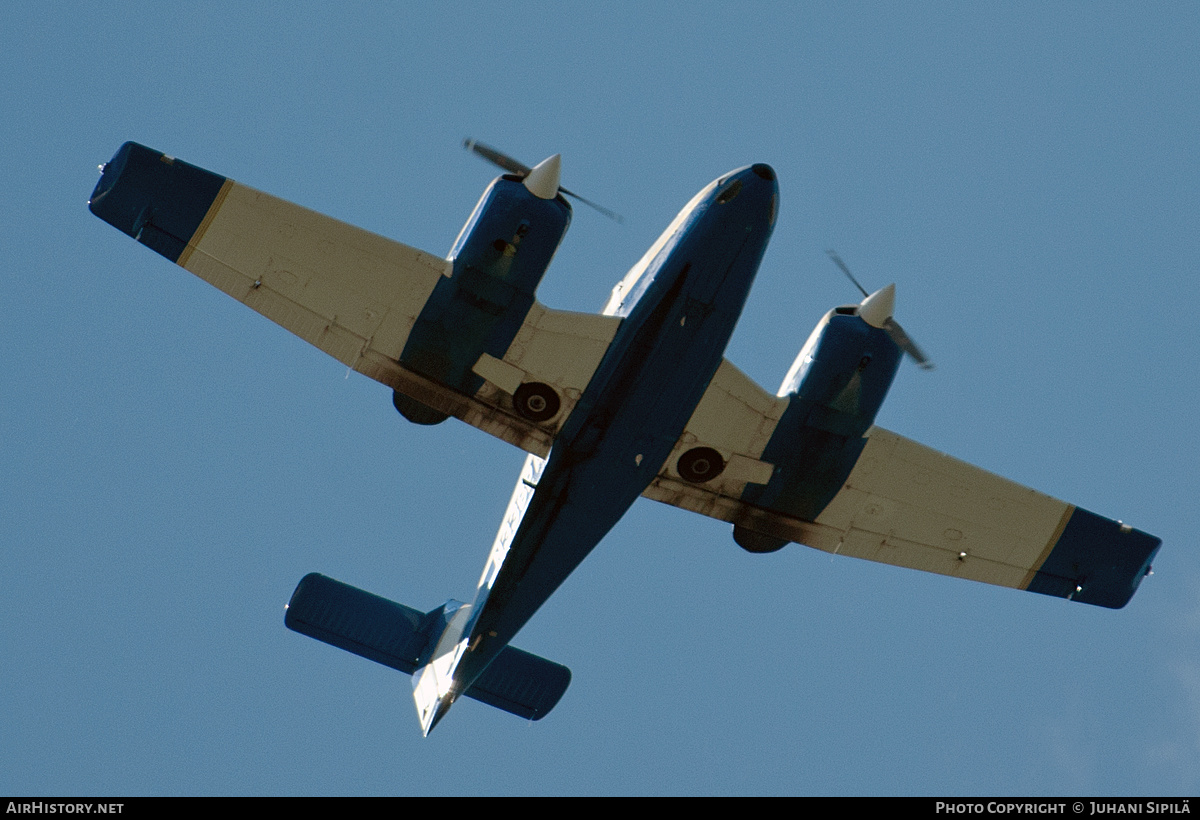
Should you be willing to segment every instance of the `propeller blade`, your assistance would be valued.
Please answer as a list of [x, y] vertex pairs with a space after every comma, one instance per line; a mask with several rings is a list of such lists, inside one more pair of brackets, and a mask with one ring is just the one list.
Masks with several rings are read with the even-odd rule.
[[[492, 147], [467, 137], [463, 143], [465, 149], [479, 156], [487, 161], [508, 172], [523, 177], [528, 175], [532, 169], [524, 164]], [[592, 208], [598, 212], [620, 224], [625, 222], [621, 215], [563, 187], [559, 186], [560, 192]]]
[[848, 267], [836, 252], [835, 250], [827, 249], [827, 253], [835, 264], [839, 267], [850, 280], [860, 291], [865, 298], [869, 296], [867, 291], [857, 280], [850, 271]]
[[560, 190], [564, 195], [569, 196], [590, 207], [605, 216], [620, 224], [624, 223], [623, 217], [619, 214], [566, 189], [560, 186]]
[[531, 168], [491, 147], [468, 138], [464, 140], [464, 148], [508, 172], [523, 176], [530, 172]]
[[899, 324], [893, 318], [889, 318], [884, 324], [883, 328], [897, 345], [915, 361], [922, 369], [929, 370], [934, 369], [935, 365], [907, 334]]

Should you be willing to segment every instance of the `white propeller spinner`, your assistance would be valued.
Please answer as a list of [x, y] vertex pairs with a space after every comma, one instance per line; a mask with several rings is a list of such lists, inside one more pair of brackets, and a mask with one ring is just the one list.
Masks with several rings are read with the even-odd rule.
[[895, 291], [894, 282], [868, 296], [860, 303], [858, 314], [867, 324], [877, 328], [883, 328], [887, 322], [894, 315]]
[[526, 176], [523, 183], [531, 193], [542, 199], [554, 199], [559, 194], [561, 167], [561, 154], [555, 154], [535, 166]]

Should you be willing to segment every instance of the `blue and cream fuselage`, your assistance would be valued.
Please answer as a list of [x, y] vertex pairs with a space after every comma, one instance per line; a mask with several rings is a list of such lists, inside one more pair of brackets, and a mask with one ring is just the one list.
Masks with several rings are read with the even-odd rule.
[[547, 459], [529, 457], [486, 565], [473, 604], [456, 607], [427, 665], [414, 676], [414, 694], [422, 727], [427, 734], [454, 701], [483, 672], [534, 613], [627, 511], [663, 466], [716, 371], [745, 302], [773, 228], [778, 207], [778, 187], [771, 167], [757, 165], [727, 174], [702, 190], [684, 209], [642, 259], [617, 286], [604, 312], [622, 321], [601, 363], [561, 430]]

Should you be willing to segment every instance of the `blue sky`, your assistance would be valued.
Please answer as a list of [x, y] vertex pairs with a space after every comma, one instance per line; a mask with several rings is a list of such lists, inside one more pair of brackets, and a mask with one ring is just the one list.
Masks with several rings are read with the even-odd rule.
[[[985, 794], [1171, 794], [1200, 789], [1200, 565], [1196, 553], [1197, 261], [1200, 254], [1200, 10], [1188, 3], [872, 4], [457, 4], [413, 12], [398, 4], [127, 4], [7, 7], [0, 30], [0, 141], [7, 159], [0, 205], [0, 301], [7, 309], [0, 419], [0, 793], [53, 794]], [[697, 189], [728, 169], [768, 161], [780, 175], [782, 213], [727, 357], [773, 391], [822, 313], [857, 296], [823, 253], [835, 246], [868, 288], [897, 282], [897, 317], [939, 365], [931, 374], [904, 364], [878, 421], [884, 427], [1164, 538], [1155, 572], [1127, 608], [1116, 612], [793, 548], [766, 557], [743, 553], [722, 524], [642, 500], [523, 631], [516, 644], [572, 667], [574, 682], [555, 712], [535, 725], [464, 700], [427, 740], [420, 737], [406, 677], [285, 630], [282, 607], [304, 573], [319, 571], [421, 609], [471, 594], [523, 456], [463, 424], [416, 428], [394, 413], [389, 394], [90, 216], [84, 205], [101, 164], [128, 138], [414, 246], [444, 254], [493, 172], [459, 145], [472, 135], [531, 163], [562, 151], [565, 185], [625, 215], [619, 226], [581, 207], [538, 295], [552, 307], [598, 311], [610, 289]]]

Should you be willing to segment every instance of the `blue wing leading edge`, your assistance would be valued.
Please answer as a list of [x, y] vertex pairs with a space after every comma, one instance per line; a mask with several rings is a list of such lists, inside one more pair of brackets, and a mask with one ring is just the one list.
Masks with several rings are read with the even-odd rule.
[[553, 708], [571, 681], [567, 668], [510, 646], [518, 631], [641, 495], [732, 523], [734, 541], [751, 552], [773, 552], [788, 543], [1115, 608], [1125, 605], [1149, 571], [1160, 540], [944, 455], [873, 424], [904, 354], [917, 351], [894, 321], [894, 286], [824, 316], [774, 395], [761, 388], [723, 357], [775, 225], [779, 192], [774, 169], [760, 163], [730, 172], [701, 189], [620, 283], [600, 315], [555, 310], [538, 303], [535, 292], [570, 224], [572, 212], [559, 184], [561, 162], [557, 155], [530, 169], [505, 157], [511, 171], [492, 182], [444, 259], [289, 203], [135, 143], [125, 143], [105, 166], [88, 206], [98, 217], [363, 374], [391, 388], [395, 407], [409, 421], [427, 426], [455, 417], [529, 452], [471, 602], [450, 601], [425, 613], [313, 573], [300, 581], [284, 619], [290, 628], [413, 676], [413, 697], [426, 735], [462, 695], [536, 721]]

